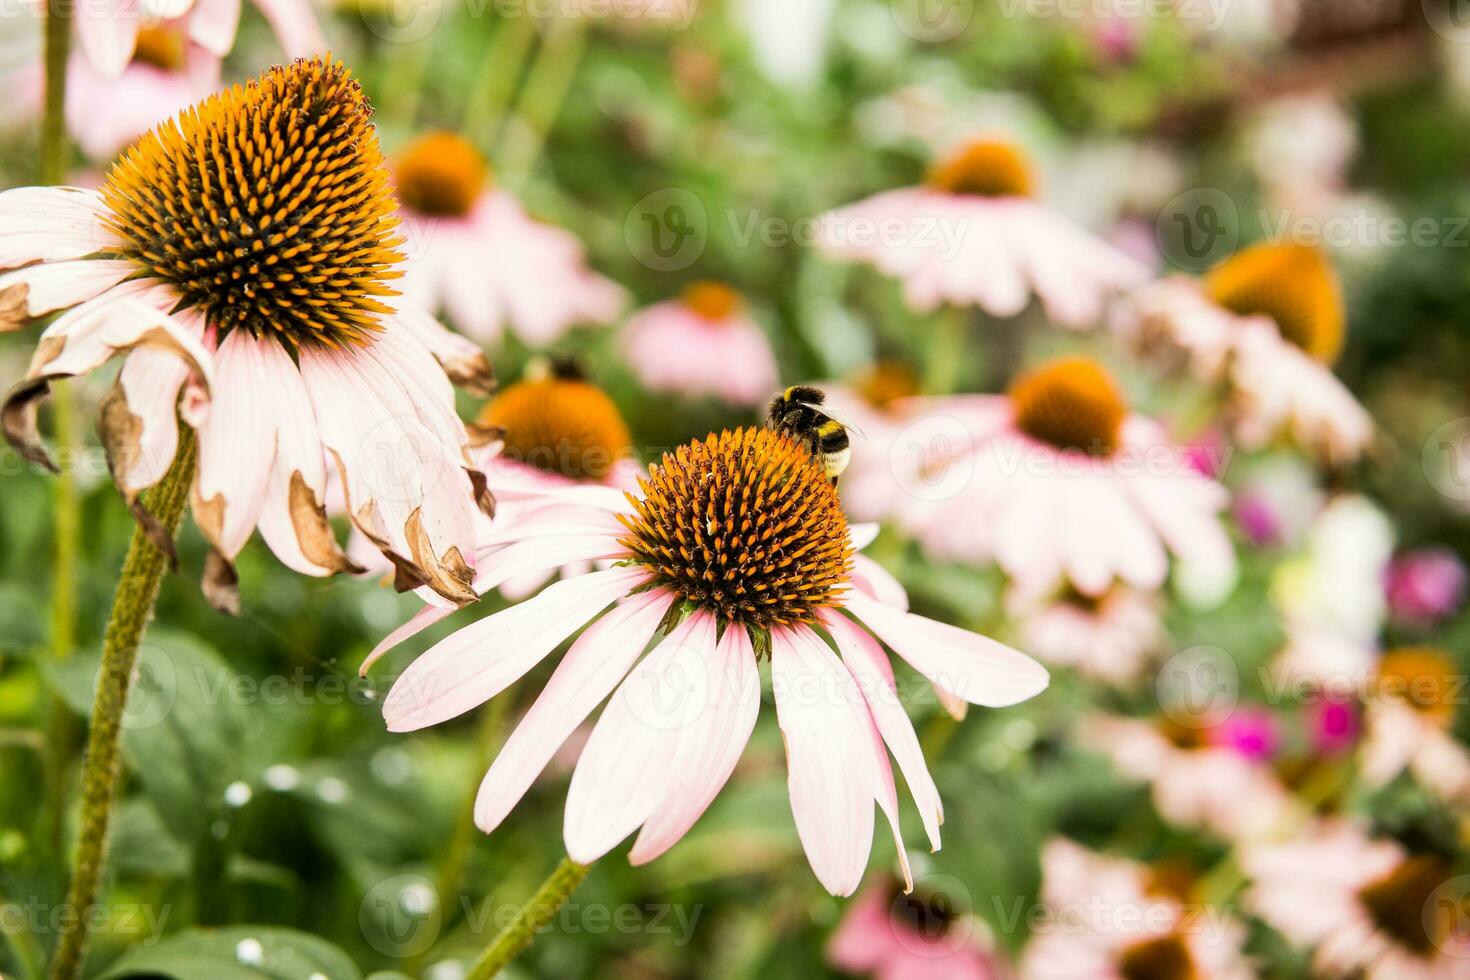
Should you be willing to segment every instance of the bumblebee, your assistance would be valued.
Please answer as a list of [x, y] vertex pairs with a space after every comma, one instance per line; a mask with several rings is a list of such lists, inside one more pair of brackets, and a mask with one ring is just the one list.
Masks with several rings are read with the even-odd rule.
[[849, 463], [851, 452], [848, 431], [857, 429], [840, 419], [833, 409], [824, 405], [826, 392], [812, 386], [798, 385], [787, 388], [770, 403], [766, 425], [770, 429], [787, 432], [804, 442], [823, 466], [825, 473], [834, 486]]

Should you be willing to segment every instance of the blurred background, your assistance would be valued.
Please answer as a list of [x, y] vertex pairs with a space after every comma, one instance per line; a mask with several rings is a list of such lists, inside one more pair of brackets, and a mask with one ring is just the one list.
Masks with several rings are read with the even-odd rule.
[[[431, 131], [458, 133], [484, 156], [486, 185], [514, 196], [531, 220], [568, 231], [585, 249], [585, 266], [625, 289], [622, 313], [540, 334], [512, 328], [484, 340], [503, 389], [548, 354], [574, 359], [624, 415], [637, 457], [762, 417], [764, 398], [656, 390], [624, 335], [626, 315], [711, 280], [730, 287], [772, 351], [780, 384], [828, 380], [860, 394], [875, 418], [932, 370], [936, 314], [912, 310], [894, 281], [816, 248], [818, 215], [882, 191], [922, 183], [934, 160], [977, 133], [999, 134], [1028, 155], [1043, 205], [1164, 275], [1197, 275], [1254, 241], [1315, 233], [1342, 281], [1349, 326], [1336, 371], [1382, 430], [1360, 462], [1328, 468], [1289, 444], [1231, 453], [1223, 469], [1239, 566], [1228, 582], [1174, 581], [1156, 601], [1163, 628], [1123, 679], [1057, 664], [1051, 689], [1030, 703], [953, 722], [909, 677], [909, 707], [945, 801], [944, 849], [928, 855], [914, 812], [904, 813], [919, 886], [911, 900], [892, 893], [893, 846], [877, 840], [865, 900], [828, 897], [807, 869], [790, 817], [780, 734], [767, 710], [733, 780], [685, 841], [647, 868], [606, 858], [512, 972], [530, 977], [1012, 976], [1048, 920], [1042, 855], [1058, 836], [1119, 860], [1187, 905], [1227, 916], [1256, 976], [1326, 975], [1319, 957], [1252, 907], [1237, 841], [1164, 813], [1161, 761], [1132, 776], [1082, 724], [1100, 717], [1166, 722], [1210, 707], [1210, 725], [1169, 741], [1173, 751], [1225, 746], [1310, 813], [1341, 819], [1463, 875], [1466, 801], [1413, 765], [1383, 781], [1363, 778], [1366, 706], [1282, 693], [1269, 666], [1303, 639], [1301, 621], [1372, 651], [1434, 650], [1461, 680], [1470, 657], [1463, 570], [1470, 539], [1470, 17], [1436, 0], [911, 0], [319, 0], [310, 12], [371, 96], [385, 152], [395, 162]], [[219, 977], [270, 975], [455, 977], [561, 856], [560, 817], [572, 756], [558, 761], [495, 835], [475, 831], [468, 808], [482, 771], [551, 668], [550, 662], [478, 713], [409, 737], [385, 733], [378, 703], [394, 675], [433, 639], [504, 604], [494, 595], [357, 677], [371, 646], [419, 607], [372, 578], [315, 581], [289, 572], [255, 542], [240, 557], [243, 614], [232, 620], [210, 610], [193, 579], [206, 549], [186, 526], [180, 574], [167, 579], [127, 717], [125, 789], [92, 946], [95, 975]], [[4, 977], [35, 977], [57, 928], [85, 724], [108, 602], [132, 526], [90, 428], [105, 381], [73, 384], [84, 433], [68, 467], [81, 499], [73, 645], [52, 644], [55, 483], [7, 448], [0, 458], [0, 964]], [[1135, 409], [1161, 418], [1180, 441], [1208, 446], [1219, 433], [1195, 383], [1142, 363], [1106, 330], [1059, 330], [1036, 303], [1006, 323], [977, 317], [954, 364], [954, 391], [1002, 392], [1018, 367], [1081, 351], [1110, 365]], [[214, 86], [167, 27], [135, 54], [136, 78], [91, 86], [73, 66], [74, 182], [94, 184], [127, 141]], [[937, 559], [888, 523], [871, 552], [908, 588], [915, 611], [1020, 641], [995, 567]], [[36, 183], [40, 24], [24, 3], [0, 9], [0, 187]], [[229, 84], [284, 57], [277, 32], [247, 3], [236, 43], [217, 70]], [[867, 910], [867, 933], [918, 934], [919, 972], [883, 974], [895, 961], [839, 941], [845, 918]], [[1470, 727], [1459, 683], [1432, 705], [1446, 752], [1429, 770], [1457, 773]], [[1111, 974], [1060, 964], [1050, 976], [1195, 977], [1159, 958]], [[0, 337], [0, 382], [22, 376], [36, 330]], [[1470, 959], [1424, 955], [1423, 972], [1372, 976], [1470, 977]], [[488, 250], [459, 271], [494, 278], [501, 258]], [[853, 440], [854, 465], [888, 445], [871, 433]], [[968, 952], [964, 968], [934, 950], [941, 935]], [[1411, 918], [1426, 894], [1388, 902]]]

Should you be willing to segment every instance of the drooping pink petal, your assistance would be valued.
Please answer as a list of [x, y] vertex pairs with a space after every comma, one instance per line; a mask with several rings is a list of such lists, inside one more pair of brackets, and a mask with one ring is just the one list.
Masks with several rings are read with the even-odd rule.
[[119, 244], [118, 237], [101, 223], [106, 210], [99, 194], [95, 191], [71, 187], [22, 187], [0, 192], [0, 270], [16, 268], [36, 261], [49, 262], [78, 259]]
[[686, 834], [728, 781], [754, 729], [760, 706], [760, 681], [754, 651], [747, 631], [742, 625], [728, 624], [712, 656], [686, 665], [703, 673], [690, 681], [703, 687], [703, 708], [692, 720], [677, 731], [677, 743], [671, 762], [672, 778], [665, 793], [642, 828], [629, 856], [631, 864], [643, 864], [661, 855]]
[[433, 354], [452, 382], [477, 395], [488, 396], [493, 386], [493, 377], [489, 362], [483, 350], [471, 340], [446, 328], [422, 308], [412, 303], [402, 303], [393, 320]]
[[52, 262], [33, 265], [0, 275], [0, 333], [20, 328], [31, 320], [94, 298], [136, 271], [135, 264], [124, 260], [99, 260], [94, 259]]
[[875, 633], [885, 644], [936, 685], [973, 704], [995, 707], [1009, 706], [1033, 697], [1046, 688], [1050, 678], [1045, 668], [1035, 660], [995, 640], [910, 613], [893, 610], [854, 590], [843, 597], [847, 608]]
[[790, 799], [799, 837], [816, 876], [833, 895], [847, 896], [857, 888], [867, 863], [873, 837], [875, 792], [878, 784], [872, 735], [865, 718], [867, 707], [850, 673], [807, 627], [771, 630], [771, 673], [779, 724], [785, 741]]
[[229, 54], [234, 44], [241, 14], [241, 0], [195, 0], [188, 22], [189, 39], [218, 58], [222, 58]]
[[598, 718], [573, 774], [566, 801], [564, 836], [568, 856], [581, 863], [594, 862], [650, 818], [676, 781], [674, 762], [683, 731], [696, 723], [706, 708], [707, 674], [705, 669], [716, 648], [716, 623], [712, 613], [695, 611], [628, 674]]
[[408, 620], [392, 631], [379, 642], [364, 660], [359, 670], [359, 676], [365, 676], [369, 670], [379, 659], [396, 646], [449, 616], [458, 610], [454, 607], [426, 604]]
[[572, 562], [597, 560], [625, 556], [628, 548], [619, 544], [616, 538], [605, 531], [600, 532], [562, 535], [539, 535], [497, 550], [481, 561], [473, 585], [477, 593], [484, 594], [510, 580], [523, 575], [550, 571]]
[[627, 599], [591, 625], [570, 648], [531, 707], [514, 729], [481, 783], [475, 806], [475, 824], [487, 834], [495, 829], [519, 801], [562, 744], [624, 677], [645, 649], [674, 598], [668, 592], [653, 590]]
[[103, 406], [98, 426], [114, 480], [126, 499], [131, 502], [139, 492], [157, 483], [169, 469], [177, 448], [178, 397], [190, 371], [189, 363], [168, 352], [146, 348], [127, 354], [114, 393]]
[[250, 537], [262, 505], [275, 454], [276, 433], [270, 409], [258, 410], [266, 392], [274, 391], [275, 372], [267, 372], [262, 348], [279, 346], [271, 339], [259, 340], [244, 330], [235, 330], [222, 342], [215, 354], [216, 371], [209, 415], [199, 428], [198, 476], [192, 490], [192, 509], [200, 529], [225, 558], [233, 560]]
[[421, 655], [399, 678], [384, 701], [384, 716], [391, 731], [411, 731], [453, 718], [485, 702], [520, 677], [603, 608], [638, 585], [649, 573], [640, 567], [609, 569], [553, 584], [537, 596], [463, 628]]
[[857, 682], [884, 742], [896, 760], [918, 808], [932, 849], [940, 849], [940, 826], [943, 821], [943, 808], [937, 787], [927, 767], [917, 736], [898, 696], [891, 666], [886, 655], [872, 636], [842, 614], [829, 611], [822, 622], [835, 641], [844, 662]]

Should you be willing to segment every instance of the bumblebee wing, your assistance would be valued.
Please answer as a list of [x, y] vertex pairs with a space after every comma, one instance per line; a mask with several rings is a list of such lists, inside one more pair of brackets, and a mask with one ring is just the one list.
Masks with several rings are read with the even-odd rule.
[[854, 424], [850, 420], [843, 412], [829, 405], [800, 402], [798, 404], [803, 407], [840, 424], [852, 433], [862, 438], [866, 438], [862, 430]]

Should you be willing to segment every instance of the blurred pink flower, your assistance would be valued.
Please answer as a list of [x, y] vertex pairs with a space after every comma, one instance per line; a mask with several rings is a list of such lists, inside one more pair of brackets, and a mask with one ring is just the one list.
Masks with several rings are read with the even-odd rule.
[[1281, 742], [1281, 730], [1279, 720], [1272, 712], [1265, 708], [1241, 706], [1232, 711], [1228, 717], [1207, 732], [1208, 739], [1212, 745], [1231, 749], [1248, 760], [1265, 761], [1270, 759], [1278, 752]]
[[732, 405], [757, 405], [773, 394], [778, 382], [778, 368], [762, 328], [749, 315], [742, 297], [725, 284], [703, 280], [688, 287], [680, 299], [662, 302], [635, 313], [624, 326], [622, 339], [627, 363], [647, 389], [657, 393], [670, 392], [692, 397], [714, 396]]
[[1241, 949], [1246, 937], [1244, 926], [1229, 916], [1226, 907], [1202, 906], [1154, 887], [1150, 869], [1127, 860], [1092, 852], [1064, 838], [1054, 838], [1044, 846], [1041, 857], [1043, 879], [1041, 895], [1048, 914], [1025, 949], [1020, 971], [1021, 980], [1130, 980], [1141, 977], [1187, 977], [1193, 980], [1252, 980], [1256, 975]]
[[1402, 648], [1386, 652], [1378, 663], [1376, 678], [1364, 711], [1364, 736], [1360, 744], [1360, 764], [1363, 781], [1372, 788], [1385, 785], [1407, 769], [1421, 785], [1442, 799], [1458, 805], [1470, 805], [1470, 751], [1452, 732], [1454, 718], [1465, 699], [1466, 684], [1462, 668], [1445, 652], [1427, 648]]
[[1015, 585], [1006, 594], [1007, 610], [1016, 621], [1019, 645], [1048, 665], [1073, 667], [1083, 674], [1120, 686], [1139, 680], [1149, 656], [1157, 651], [1166, 637], [1156, 596], [1118, 585], [1096, 599], [1074, 593], [1031, 596]]
[[1119, 335], [1149, 356], [1168, 362], [1182, 361], [1201, 381], [1227, 383], [1235, 438], [1248, 449], [1259, 449], [1285, 436], [1334, 465], [1355, 461], [1375, 435], [1372, 419], [1330, 369], [1344, 342], [1345, 324], [1339, 279], [1320, 250], [1300, 245], [1258, 245], [1235, 254], [1202, 281], [1175, 276], [1140, 288], [1118, 307], [1111, 326]]
[[1211, 744], [1209, 720], [1139, 719], [1100, 715], [1084, 719], [1079, 730], [1084, 744], [1095, 746], [1109, 757], [1123, 777], [1150, 785], [1155, 808], [1166, 821], [1182, 827], [1204, 829], [1229, 842], [1256, 839], [1282, 831], [1301, 818], [1300, 808], [1269, 767], [1232, 747]]
[[583, 247], [568, 231], [534, 220], [508, 192], [492, 186], [488, 163], [465, 138], [448, 132], [433, 132], [422, 137], [400, 154], [393, 172], [404, 219], [405, 250], [411, 260], [399, 285], [404, 294], [430, 310], [445, 310], [457, 328], [484, 344], [497, 344], [506, 328], [531, 347], [544, 347], [578, 324], [608, 324], [620, 314], [626, 299], [620, 287], [587, 268]]
[[1464, 888], [1453, 891], [1451, 863], [1433, 854], [1411, 854], [1393, 840], [1368, 838], [1361, 830], [1345, 821], [1317, 824], [1288, 841], [1255, 844], [1241, 851], [1241, 867], [1254, 882], [1244, 898], [1249, 908], [1299, 948], [1313, 951], [1312, 975], [1370, 980], [1466, 980], [1470, 975], [1470, 950], [1464, 917]]
[[866, 887], [848, 907], [827, 948], [828, 963], [842, 971], [869, 975], [879, 980], [996, 980], [1005, 975], [997, 967], [980, 934], [980, 925], [969, 916], [957, 916], [945, 896], [923, 894], [923, 890], [903, 895], [896, 882], [885, 880]]
[[[578, 762], [568, 792], [564, 832], [568, 854], [579, 863], [596, 860], [641, 827], [629, 858], [638, 865], [661, 855], [690, 829], [727, 781], [753, 729], [761, 698], [757, 656], [769, 654], [778, 720], [785, 739], [791, 803], [799, 837], [817, 877], [833, 894], [852, 894], [865, 871], [873, 833], [875, 801], [890, 824], [907, 874], [887, 745], [910, 787], [932, 846], [937, 849], [942, 810], [880, 640], [937, 686], [968, 702], [1000, 707], [1030, 698], [1047, 686], [1047, 672], [1030, 658], [988, 638], [911, 614], [888, 574], [868, 575], [830, 483], [801, 442], [767, 428], [744, 428], [681, 447], [651, 468], [635, 496], [604, 487], [580, 486], [542, 494], [548, 513], [507, 530], [478, 555], [475, 589], [481, 594], [511, 578], [580, 561], [609, 560], [615, 566], [553, 583], [533, 598], [469, 625], [425, 652], [401, 674], [383, 703], [390, 731], [413, 731], [457, 717], [503, 691], [587, 623], [487, 773], [476, 802], [476, 824], [488, 833], [500, 824], [569, 734], [605, 699], [609, 699]], [[444, 615], [431, 605], [381, 644], [368, 661]], [[762, 557], [770, 551], [803, 553], [801, 565], [771, 564]], [[646, 658], [643, 651], [660, 632], [665, 634]]]
[[1393, 560], [1387, 570], [1385, 588], [1391, 616], [1400, 623], [1427, 628], [1455, 614], [1465, 602], [1467, 575], [1465, 564], [1449, 548], [1431, 547], [1402, 553]]
[[1358, 738], [1361, 728], [1356, 702], [1321, 696], [1306, 707], [1306, 717], [1309, 739], [1316, 753], [1323, 756], [1337, 756], [1351, 749]]
[[[221, 59], [233, 48], [240, 16], [241, 0], [90, 0], [75, 4], [75, 22], [81, 50], [96, 72], [104, 78], [118, 78], [134, 59], [141, 31], [159, 22], [174, 22], [187, 33], [188, 40]], [[328, 45], [308, 0], [254, 0], [255, 5], [272, 27], [289, 60], [324, 54]]]
[[884, 192], [822, 216], [819, 231], [822, 248], [834, 258], [869, 263], [884, 274], [900, 280], [909, 306], [924, 313], [946, 304], [959, 307], [977, 306], [995, 317], [1015, 317], [1027, 307], [1033, 293], [1040, 298], [1050, 319], [1073, 328], [1091, 327], [1103, 317], [1105, 301], [1116, 292], [1142, 284], [1148, 277], [1147, 267], [1033, 200], [1035, 189], [1031, 165], [1019, 149], [1004, 142], [981, 139], [970, 142], [934, 166], [925, 185]]
[[1224, 572], [1234, 570], [1234, 551], [1219, 515], [1229, 502], [1223, 486], [1200, 475], [1154, 421], [1131, 414], [1107, 371], [1091, 360], [1076, 358], [1049, 362], [1017, 380], [1007, 395], [923, 399], [907, 431], [911, 442], [934, 447], [931, 458], [917, 460], [903, 477], [907, 496], [900, 501], [899, 521], [916, 536], [931, 557], [976, 562], [993, 559], [1027, 590], [1042, 591], [1069, 584], [1085, 596], [1099, 598], [1118, 582], [1143, 591], [1157, 590], [1166, 580], [1170, 553], [1198, 568]]

